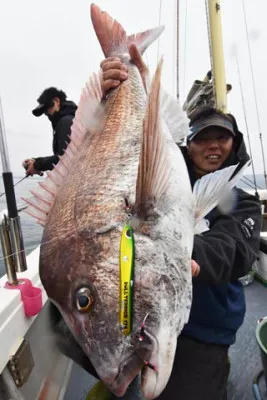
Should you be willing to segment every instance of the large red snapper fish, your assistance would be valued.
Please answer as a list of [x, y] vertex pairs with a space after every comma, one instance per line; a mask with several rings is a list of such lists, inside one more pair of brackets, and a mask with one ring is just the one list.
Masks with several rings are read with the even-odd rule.
[[[123, 396], [129, 385], [139, 373], [141, 380], [141, 391], [145, 399], [154, 399], [163, 391], [170, 377], [176, 348], [177, 338], [188, 319], [192, 300], [191, 258], [194, 234], [203, 232], [207, 227], [202, 222], [205, 215], [216, 206], [223, 190], [233, 187], [240, 174], [230, 181], [236, 166], [204, 176], [195, 185], [192, 191], [187, 168], [181, 152], [173, 138], [174, 132], [178, 141], [182, 141], [188, 131], [187, 119], [178, 104], [162, 91], [160, 85], [162, 61], [160, 61], [152, 81], [144, 83], [136, 66], [131, 62], [128, 49], [131, 44], [136, 44], [141, 54], [162, 33], [163, 27], [128, 36], [120, 24], [95, 5], [91, 5], [91, 16], [93, 25], [105, 57], [117, 56], [128, 66], [128, 79], [109, 94], [107, 99], [102, 102], [101, 75], [93, 74], [83, 91], [72, 127], [71, 140], [64, 155], [44, 182], [40, 183], [40, 191], [33, 191], [34, 200], [28, 199], [29, 206], [28, 212], [35, 216], [44, 226], [40, 255], [40, 277], [49, 298], [58, 308], [75, 338], [93, 365], [104, 384], [117, 396]], [[129, 261], [127, 254], [121, 260], [120, 251], [124, 239], [129, 241], [133, 272], [126, 283], [121, 282], [123, 263]]]

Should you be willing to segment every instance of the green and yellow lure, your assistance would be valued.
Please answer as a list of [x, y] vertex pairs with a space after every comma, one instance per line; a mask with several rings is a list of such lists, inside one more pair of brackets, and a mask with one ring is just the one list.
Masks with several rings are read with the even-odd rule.
[[126, 335], [130, 334], [132, 329], [132, 312], [133, 290], [133, 282], [134, 260], [135, 251], [134, 248], [134, 241], [133, 230], [130, 225], [126, 225], [123, 229], [121, 237], [120, 248], [120, 306], [119, 317], [120, 327], [123, 334]]

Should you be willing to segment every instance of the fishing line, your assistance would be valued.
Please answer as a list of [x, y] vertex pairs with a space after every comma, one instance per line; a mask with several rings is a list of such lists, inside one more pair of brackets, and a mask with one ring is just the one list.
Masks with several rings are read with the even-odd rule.
[[185, 2], [185, 12], [184, 29], [184, 63], [183, 80], [183, 98], [186, 99], [185, 92], [185, 88], [186, 74], [186, 70], [187, 70], [186, 66], [187, 56], [186, 58], [187, 50], [187, 0]]
[[[161, 19], [162, 5], [162, 0], [160, 0], [159, 5], [159, 16], [158, 25], [159, 27], [161, 23]], [[159, 51], [160, 41], [160, 37], [158, 38], [157, 53], [157, 64], [159, 61]]]
[[263, 143], [262, 135], [261, 131], [259, 114], [257, 97], [256, 92], [255, 82], [253, 65], [252, 60], [250, 44], [249, 37], [247, 20], [246, 13], [245, 5], [245, 1], [243, 0], [243, 10], [245, 26], [246, 30], [246, 34], [248, 49], [250, 64], [251, 73], [253, 86], [254, 98], [256, 111], [259, 136], [261, 147], [262, 156], [263, 164], [263, 170], [265, 181], [265, 185], [267, 190], [267, 179], [266, 166], [264, 150]]
[[241, 97], [242, 101], [244, 118], [246, 127], [247, 137], [248, 142], [249, 146], [249, 151], [251, 160], [251, 164], [252, 168], [253, 176], [255, 191], [256, 195], [258, 195], [257, 190], [256, 178], [254, 164], [252, 154], [252, 150], [249, 132], [247, 119], [246, 112], [245, 103], [244, 99], [243, 88], [241, 80], [241, 76], [240, 72], [238, 56], [237, 51], [235, 51], [235, 52], [237, 67], [239, 82]]
[[[253, 188], [255, 188], [255, 184], [253, 181], [246, 176], [243, 176], [242, 180], [243, 179], [244, 179], [249, 183], [253, 185], [254, 185]], [[256, 184], [257, 188], [258, 189], [263, 190], [263, 189], [260, 185]]]
[[[38, 245], [28, 246], [30, 247], [25, 248], [25, 251], [32, 250], [36, 249], [39, 245], [41, 248], [41, 246], [55, 242], [60, 239], [64, 239], [73, 234], [77, 232], [77, 228], [73, 228], [75, 229], [69, 231], [68, 234], [64, 235], [59, 235], [57, 238], [48, 240], [48, 241], [43, 242]], [[11, 253], [9, 256], [0, 258], [0, 261], [2, 261], [10, 257], [10, 256], [14, 256], [20, 253], [24, 252], [24, 250], [20, 250], [22, 251]], [[114, 227], [114, 231], [115, 229], [118, 230], [121, 234], [121, 230], [118, 227]], [[40, 223], [37, 222], [39, 225], [43, 227]], [[31, 196], [31, 198], [35, 197], [36, 196]], [[98, 236], [96, 233], [95, 236]], [[28, 208], [28, 205], [27, 206]], [[93, 235], [92, 236], [93, 238]]]
[[146, 60], [146, 64], [149, 71], [149, 64], [147, 50], [145, 53]]
[[[179, 97], [179, 0], [176, 0], [176, 13], [174, 13], [174, 18], [173, 27], [174, 25], [173, 34], [173, 42], [176, 43], [176, 61], [175, 58], [175, 50], [173, 53], [173, 82], [172, 86], [174, 89], [176, 84], [176, 98], [178, 101]], [[175, 60], [176, 62], [176, 75], [175, 72]]]
[[255, 190], [255, 187], [252, 181], [252, 184], [248, 182], [247, 182], [243, 179], [239, 180], [244, 183], [246, 185]]

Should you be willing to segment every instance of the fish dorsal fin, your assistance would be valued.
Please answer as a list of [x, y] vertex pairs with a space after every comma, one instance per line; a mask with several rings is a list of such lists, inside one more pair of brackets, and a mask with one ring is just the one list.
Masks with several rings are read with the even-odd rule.
[[91, 15], [92, 23], [105, 57], [117, 56], [124, 54], [128, 54], [128, 47], [132, 44], [136, 44], [142, 55], [147, 48], [147, 47], [156, 40], [165, 28], [162, 26], [139, 33], [127, 36], [126, 32], [122, 26], [106, 12], [101, 11], [99, 7], [92, 3], [91, 8]]
[[241, 169], [239, 164], [230, 166], [204, 176], [197, 181], [196, 182], [193, 189], [193, 196], [195, 197], [196, 205], [196, 209], [195, 218], [196, 224], [195, 233], [203, 233], [203, 218], [213, 209], [218, 205], [225, 192], [231, 190], [237, 183], [241, 177], [242, 177], [250, 162], [247, 162]]
[[158, 201], [159, 199], [166, 190], [169, 179], [168, 178], [170, 169], [168, 162], [168, 147], [164, 137], [160, 121], [160, 83], [162, 64], [162, 60], [160, 60], [151, 85], [151, 90], [148, 96], [148, 100], [143, 125], [143, 133], [136, 188], [136, 210], [139, 215], [144, 216], [147, 212], [151, 205]]
[[184, 138], [188, 135], [189, 131], [189, 120], [186, 114], [182, 109], [178, 101], [177, 101], [170, 95], [164, 90], [161, 90], [161, 110], [162, 116], [167, 125], [170, 133], [175, 143], [180, 144], [184, 141]]
[[82, 92], [80, 99], [71, 130], [71, 139], [77, 141], [79, 146], [83, 142], [85, 137], [89, 134], [92, 136], [95, 132], [101, 130], [105, 122], [104, 116], [102, 112], [102, 108], [100, 104], [103, 96], [101, 86], [102, 74], [102, 70], [98, 74], [94, 73], [92, 75], [88, 80]]
[[30, 198], [22, 198], [29, 205], [25, 211], [37, 220], [37, 222], [44, 226], [58, 190], [58, 189], [64, 181], [69, 172], [72, 167], [74, 160], [79, 153], [80, 148], [89, 134], [92, 140], [96, 133], [102, 131], [102, 124], [106, 123], [101, 113], [102, 109], [100, 104], [102, 96], [101, 83], [101, 73], [91, 75], [82, 92], [76, 113], [71, 128], [71, 132], [70, 141], [59, 161], [54, 167], [52, 171], [48, 171], [46, 179], [43, 182], [39, 182], [39, 188], [31, 192], [33, 196]]

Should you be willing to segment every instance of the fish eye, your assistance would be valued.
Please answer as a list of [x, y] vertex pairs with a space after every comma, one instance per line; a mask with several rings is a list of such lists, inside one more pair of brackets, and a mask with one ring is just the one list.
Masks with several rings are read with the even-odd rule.
[[76, 294], [76, 307], [79, 312], [84, 313], [88, 312], [92, 306], [93, 304], [93, 298], [89, 289], [87, 288], [82, 288], [78, 290]]

